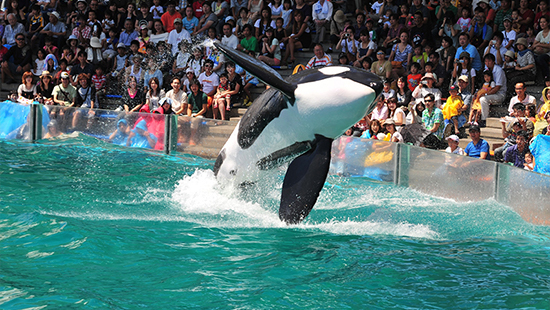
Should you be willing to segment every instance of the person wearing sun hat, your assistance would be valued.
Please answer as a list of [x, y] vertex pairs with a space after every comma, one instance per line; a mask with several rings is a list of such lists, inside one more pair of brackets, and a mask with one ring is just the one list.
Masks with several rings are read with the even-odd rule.
[[102, 53], [102, 45], [98, 37], [92, 37], [90, 41], [90, 47], [86, 48], [87, 58], [88, 62], [93, 63], [91, 64], [97, 65], [103, 60]]
[[526, 38], [519, 38], [516, 42], [517, 54], [515, 70], [511, 70], [506, 73], [508, 89], [512, 91], [514, 85], [520, 82], [533, 81], [536, 75], [536, 70], [535, 57], [532, 51], [528, 49], [528, 44]]
[[422, 102], [426, 95], [431, 94], [435, 95], [435, 106], [439, 108], [441, 105], [441, 99], [442, 95], [440, 90], [434, 86], [436, 81], [433, 73], [426, 73], [421, 79], [421, 81], [417, 87], [413, 90], [412, 96], [415, 100], [416, 103]]
[[49, 105], [53, 104], [53, 98], [52, 94], [54, 86], [55, 86], [53, 82], [52, 76], [49, 71], [45, 70], [46, 71], [43, 71], [39, 79], [39, 84], [38, 82], [36, 90], [39, 97], [39, 101], [43, 104]]

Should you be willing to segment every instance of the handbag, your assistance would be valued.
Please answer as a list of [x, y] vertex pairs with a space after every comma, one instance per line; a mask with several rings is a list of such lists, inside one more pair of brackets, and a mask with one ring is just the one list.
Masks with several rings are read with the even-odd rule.
[[402, 63], [404, 62], [400, 61], [393, 61], [391, 62], [392, 68], [393, 69], [397, 69], [402, 68]]

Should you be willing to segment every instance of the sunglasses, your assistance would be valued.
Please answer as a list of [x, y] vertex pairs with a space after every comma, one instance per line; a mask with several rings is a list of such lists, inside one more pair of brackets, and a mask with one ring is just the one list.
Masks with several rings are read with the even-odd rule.
[[384, 55], [384, 53], [382, 52], [378, 52], [377, 55]]
[[205, 68], [211, 68], [214, 66], [210, 65], [205, 65]]
[[17, 41], [24, 41], [24, 38], [16, 38]]
[[434, 102], [434, 100], [432, 100], [426, 99], [425, 102]]

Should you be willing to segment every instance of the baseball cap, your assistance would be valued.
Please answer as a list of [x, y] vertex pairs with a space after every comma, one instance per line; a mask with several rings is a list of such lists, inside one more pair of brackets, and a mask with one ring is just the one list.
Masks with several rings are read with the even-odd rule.
[[69, 73], [65, 72], [62, 72], [60, 76], [62, 79], [65, 78], [69, 78]]
[[446, 139], [447, 140], [451, 140], [457, 142], [459, 142], [459, 138], [458, 136], [453, 134], [453, 135], [448, 136]]
[[174, 24], [178, 23], [182, 23], [182, 19], [180, 18], [176, 18], [173, 23]]

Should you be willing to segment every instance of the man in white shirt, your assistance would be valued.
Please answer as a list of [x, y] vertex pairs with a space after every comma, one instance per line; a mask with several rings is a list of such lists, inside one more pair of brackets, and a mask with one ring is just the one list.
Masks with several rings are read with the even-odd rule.
[[513, 106], [517, 103], [521, 103], [525, 106], [529, 104], [535, 104], [536, 106], [536, 98], [530, 95], [526, 94], [526, 91], [524, 83], [519, 83], [515, 84], [515, 91], [517, 95], [511, 98], [508, 110], [509, 111], [509, 115], [512, 115], [514, 112]]
[[2, 44], [7, 44], [13, 46], [16, 44], [15, 36], [19, 33], [23, 33], [24, 34], [26, 33], [23, 25], [17, 21], [16, 15], [13, 13], [11, 13], [7, 15], [8, 24], [5, 28], [4, 33], [2, 40]]
[[312, 6], [312, 17], [315, 24], [316, 29], [316, 33], [313, 42], [318, 43], [322, 42], [324, 38], [326, 29], [330, 24], [331, 19], [333, 11], [333, 7], [332, 3], [326, 0], [320, 0]]
[[190, 44], [191, 42], [191, 37], [188, 31], [184, 29], [183, 28], [183, 24], [181, 19], [177, 17], [174, 21], [174, 27], [175, 29], [171, 31], [168, 37], [167, 43], [171, 45], [172, 55], [175, 56], [179, 51], [179, 43], [184, 40], [187, 40]]
[[216, 92], [219, 84], [219, 77], [214, 71], [213, 73], [213, 68], [214, 64], [212, 60], [208, 59], [205, 61], [204, 68], [206, 70], [199, 75], [198, 79], [202, 86], [202, 91], [208, 96], [210, 101]]
[[222, 38], [221, 43], [234, 49], [236, 49], [238, 45], [239, 41], [237, 37], [232, 33], [231, 25], [229, 23], [225, 23], [223, 26], [223, 32], [224, 36]]
[[505, 98], [506, 91], [506, 87], [507, 83], [505, 73], [502, 68], [495, 63], [495, 56], [491, 54], [484, 55], [484, 61], [487, 68], [492, 71], [494, 81], [496, 85], [494, 88], [485, 95], [480, 98], [481, 110], [482, 113], [480, 126], [484, 126], [485, 121], [489, 114], [489, 109], [490, 105], [499, 105], [503, 103]]

